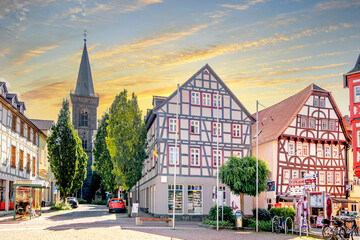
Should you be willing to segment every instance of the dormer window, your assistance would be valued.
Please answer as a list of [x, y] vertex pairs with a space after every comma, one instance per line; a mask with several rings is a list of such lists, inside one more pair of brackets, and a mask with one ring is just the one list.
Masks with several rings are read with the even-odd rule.
[[83, 126], [85, 127], [88, 126], [88, 112], [84, 111], [82, 111], [80, 115], [80, 124], [78, 125]]

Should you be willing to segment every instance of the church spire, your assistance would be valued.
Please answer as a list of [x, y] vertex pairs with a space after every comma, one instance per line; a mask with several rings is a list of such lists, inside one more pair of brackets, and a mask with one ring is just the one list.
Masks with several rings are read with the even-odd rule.
[[83, 33], [84, 39], [84, 46], [80, 65], [77, 82], [76, 87], [75, 94], [89, 96], [93, 96], [95, 95], [94, 90], [91, 72], [90, 64], [87, 50], [86, 41], [87, 41], [86, 36], [86, 30], [84, 30], [84, 35]]

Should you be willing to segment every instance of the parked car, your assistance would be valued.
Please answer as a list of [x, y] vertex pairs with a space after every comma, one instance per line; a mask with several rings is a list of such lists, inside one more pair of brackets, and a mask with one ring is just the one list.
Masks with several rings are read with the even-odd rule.
[[111, 200], [110, 198], [109, 205], [109, 213], [114, 212], [125, 212], [126, 210], [126, 208], [124, 202], [121, 198], [112, 198]]
[[80, 205], [79, 204], [76, 198], [74, 197], [69, 197], [68, 196], [67, 201], [72, 208], [76, 208]]

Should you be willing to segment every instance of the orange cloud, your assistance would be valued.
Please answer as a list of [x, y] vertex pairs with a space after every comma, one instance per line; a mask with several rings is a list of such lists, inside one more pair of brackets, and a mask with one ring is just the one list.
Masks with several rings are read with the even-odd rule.
[[53, 46], [39, 47], [33, 50], [29, 50], [28, 52], [23, 54], [18, 58], [15, 61], [15, 65], [17, 65], [21, 64], [25, 61], [32, 57], [39, 56], [39, 55], [44, 53], [50, 50], [57, 48], [60, 45], [51, 45]]
[[245, 10], [249, 8], [251, 6], [256, 4], [257, 3], [261, 3], [266, 1], [264, 0], [251, 0], [246, 2], [248, 3], [243, 5], [226, 4], [222, 4], [221, 6], [227, 8], [229, 8], [237, 10]]

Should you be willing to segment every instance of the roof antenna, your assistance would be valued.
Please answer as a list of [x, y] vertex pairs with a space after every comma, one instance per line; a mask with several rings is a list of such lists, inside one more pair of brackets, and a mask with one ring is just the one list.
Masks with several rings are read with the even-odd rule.
[[84, 39], [85, 42], [88, 40], [86, 39], [87, 35], [86, 30], [85, 29], [83, 35]]

